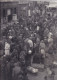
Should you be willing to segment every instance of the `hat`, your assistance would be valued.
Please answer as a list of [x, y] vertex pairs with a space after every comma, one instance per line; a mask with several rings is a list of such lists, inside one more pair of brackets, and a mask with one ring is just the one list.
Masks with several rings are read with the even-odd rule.
[[33, 52], [30, 50], [27, 52], [30, 54]]
[[38, 32], [40, 27], [38, 26], [37, 26], [37, 30]]
[[9, 39], [12, 39], [12, 36], [9, 36]]

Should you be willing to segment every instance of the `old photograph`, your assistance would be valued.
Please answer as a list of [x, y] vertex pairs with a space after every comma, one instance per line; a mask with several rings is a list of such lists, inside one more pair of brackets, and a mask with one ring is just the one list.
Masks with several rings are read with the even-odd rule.
[[0, 0], [0, 80], [57, 80], [57, 0]]

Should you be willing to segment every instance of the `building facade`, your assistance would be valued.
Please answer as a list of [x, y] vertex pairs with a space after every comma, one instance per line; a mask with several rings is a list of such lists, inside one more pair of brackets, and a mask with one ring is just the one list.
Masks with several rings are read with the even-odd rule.
[[[1, 14], [1, 22], [2, 24], [5, 23], [13, 21], [19, 19], [21, 17], [25, 17], [26, 18], [35, 14], [35, 13], [39, 13], [42, 12], [43, 15], [45, 11], [45, 10], [44, 6], [45, 7], [44, 5], [48, 5], [48, 2], [43, 2], [45, 3], [41, 2], [43, 3], [35, 1], [28, 1], [24, 0], [24, 1], [21, 0], [17, 1], [19, 0], [15, 1], [14, 0], [12, 1], [9, 0], [5, 2], [3, 1], [4, 2], [0, 2], [1, 6], [1, 12], [0, 10]], [[40, 11], [40, 7], [42, 10], [42, 11]], [[41, 7], [42, 4], [43, 7]]]
[[0, 2], [1, 6], [1, 23], [5, 23], [10, 22], [15, 19], [14, 18], [14, 16], [17, 20], [17, 10], [18, 12], [17, 8], [18, 10], [17, 6], [18, 2]]

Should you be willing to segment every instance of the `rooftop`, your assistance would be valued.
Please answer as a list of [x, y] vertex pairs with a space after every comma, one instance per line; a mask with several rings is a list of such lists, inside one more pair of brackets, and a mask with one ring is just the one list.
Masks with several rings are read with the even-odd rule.
[[21, 4], [24, 4], [29, 2], [30, 1], [38, 1], [41, 2], [39, 1], [43, 2], [44, 1], [49, 2], [53, 4], [56, 4], [57, 2], [57, 0], [0, 0], [0, 2], [14, 2], [18, 1], [20, 5]]
[[19, 0], [0, 0], [0, 2], [13, 2], [14, 1], [15, 2]]

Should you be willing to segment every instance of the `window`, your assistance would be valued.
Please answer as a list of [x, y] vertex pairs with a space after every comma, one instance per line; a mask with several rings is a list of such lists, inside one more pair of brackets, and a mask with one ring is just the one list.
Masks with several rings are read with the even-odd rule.
[[14, 14], [16, 14], [16, 8], [14, 8]]
[[7, 10], [3, 9], [3, 17], [6, 17], [6, 11]]
[[8, 9], [7, 11], [7, 15], [11, 15], [11, 9]]

